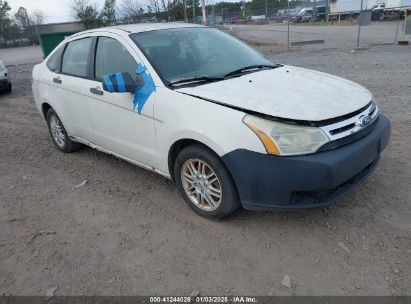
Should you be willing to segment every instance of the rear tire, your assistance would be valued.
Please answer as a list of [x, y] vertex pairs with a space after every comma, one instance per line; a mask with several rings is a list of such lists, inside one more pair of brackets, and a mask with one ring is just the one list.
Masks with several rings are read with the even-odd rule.
[[51, 107], [47, 112], [46, 117], [48, 128], [52, 139], [54, 143], [58, 150], [65, 153], [69, 153], [77, 151], [82, 148], [82, 144], [72, 141], [69, 136], [60, 119], [55, 111]]
[[178, 155], [175, 161], [174, 170], [175, 180], [178, 188], [187, 204], [198, 214], [206, 218], [213, 219], [222, 219], [236, 212], [241, 206], [239, 196], [231, 175], [220, 158], [216, 154], [200, 144], [194, 144], [183, 149]]

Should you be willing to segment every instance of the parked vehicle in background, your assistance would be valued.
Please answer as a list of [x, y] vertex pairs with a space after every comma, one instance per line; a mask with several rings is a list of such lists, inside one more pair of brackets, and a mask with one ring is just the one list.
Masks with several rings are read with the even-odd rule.
[[411, 12], [411, 0], [386, 0], [386, 2], [375, 5], [372, 8], [372, 20], [383, 20], [389, 18], [398, 17], [402, 20], [404, 18], [406, 11], [409, 16]]
[[354, 82], [321, 72], [274, 63], [239, 40], [213, 28], [183, 23], [161, 23], [117, 26], [81, 32], [66, 39], [41, 63], [33, 67], [32, 84], [34, 100], [47, 125], [54, 144], [62, 152], [74, 152], [84, 144], [121, 158], [173, 180], [187, 203], [198, 214], [210, 218], [220, 218], [230, 215], [241, 207], [254, 210], [316, 208], [329, 205], [342, 195], [358, 186], [376, 167], [390, 136], [390, 122], [379, 110], [370, 92]]
[[295, 23], [300, 23], [309, 22], [311, 19], [313, 11], [311, 8], [302, 8], [297, 14], [293, 16], [291, 20]]
[[282, 23], [283, 22], [288, 21], [288, 17], [291, 22], [292, 22], [293, 18], [297, 13], [298, 15], [299, 10], [295, 8], [289, 10], [289, 14], [287, 9], [282, 9], [277, 11], [277, 12], [274, 16], [270, 17], [270, 20], [272, 20], [278, 23]]
[[11, 83], [9, 74], [7, 69], [2, 61], [0, 59], [0, 92], [5, 93], [10, 93], [12, 89], [12, 85]]
[[296, 23], [303, 23], [313, 21], [322, 21], [326, 19], [326, 7], [324, 6], [315, 6], [317, 7], [302, 8], [296, 15], [292, 16], [291, 20]]
[[240, 23], [242, 22], [242, 18], [239, 16], [233, 16], [229, 18], [229, 23], [233, 24]]

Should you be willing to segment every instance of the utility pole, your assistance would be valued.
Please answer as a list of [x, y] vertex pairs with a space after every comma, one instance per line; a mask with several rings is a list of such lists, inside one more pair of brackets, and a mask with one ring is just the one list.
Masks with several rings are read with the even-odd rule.
[[265, 0], [265, 17], [267, 20], [268, 16], [268, 8], [267, 1], [269, 0]]
[[290, 50], [290, 9], [289, 4], [290, 0], [287, 0], [287, 13], [288, 17], [287, 24], [287, 49]]
[[326, 12], [325, 19], [325, 23], [328, 24], [328, 22], [330, 11], [330, 0], [327, 0], [326, 3]]
[[212, 8], [212, 16], [213, 20], [212, 21], [213, 23], [213, 27], [215, 27], [216, 23], [215, 7], [215, 6], [213, 3]]
[[360, 38], [361, 24], [362, 16], [363, 0], [361, 0], [360, 12], [358, 18], [358, 30], [357, 43], [357, 47], [359, 47]]
[[203, 25], [207, 25], [206, 9], [205, 4], [205, 0], [201, 0], [202, 10], [202, 21]]

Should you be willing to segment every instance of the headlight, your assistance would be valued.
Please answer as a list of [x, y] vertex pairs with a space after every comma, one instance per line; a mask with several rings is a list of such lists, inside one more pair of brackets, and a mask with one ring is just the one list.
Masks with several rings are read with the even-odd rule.
[[320, 147], [329, 141], [329, 139], [321, 129], [315, 127], [305, 126], [300, 126], [272, 121], [250, 115], [246, 115], [243, 120], [244, 123], [253, 130], [263, 143], [268, 153], [282, 156], [307, 154], [316, 152]]

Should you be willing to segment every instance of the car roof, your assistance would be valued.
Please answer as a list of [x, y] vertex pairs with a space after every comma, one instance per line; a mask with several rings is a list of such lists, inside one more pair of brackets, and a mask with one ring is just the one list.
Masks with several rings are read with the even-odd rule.
[[162, 23], [149, 23], [131, 24], [119, 25], [108, 27], [94, 29], [85, 31], [78, 33], [79, 34], [98, 32], [108, 31], [123, 32], [128, 32], [129, 34], [133, 33], [137, 33], [151, 31], [168, 29], [200, 27], [204, 27], [204, 26], [196, 24], [185, 23], [181, 22], [166, 22]]

